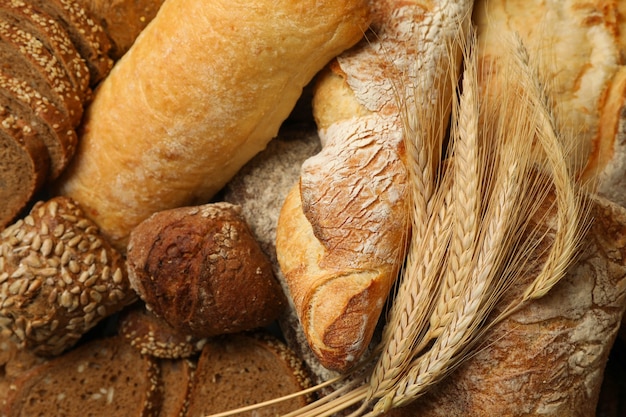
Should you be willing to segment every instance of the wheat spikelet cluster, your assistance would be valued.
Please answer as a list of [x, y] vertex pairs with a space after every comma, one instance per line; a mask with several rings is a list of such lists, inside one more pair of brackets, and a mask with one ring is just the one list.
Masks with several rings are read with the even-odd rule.
[[[532, 300], [543, 296], [562, 278], [576, 254], [586, 219], [582, 192], [568, 163], [572, 159], [552, 113], [546, 90], [534, 68], [527, 52], [519, 39], [506, 40], [510, 54], [498, 62], [480, 62], [474, 33], [460, 42], [463, 53], [463, 76], [452, 101], [450, 133], [447, 144], [440, 140], [441, 129], [430, 126], [427, 116], [419, 112], [419, 98], [412, 98], [416, 106], [403, 116], [406, 125], [407, 162], [412, 191], [411, 219], [412, 229], [407, 258], [399, 277], [380, 344], [360, 375], [331, 394], [306, 407], [287, 415], [304, 417], [337, 415], [348, 410], [351, 416], [376, 416], [414, 401], [458, 367], [471, 353], [489, 328]], [[538, 270], [536, 277], [520, 296], [505, 306], [500, 305], [508, 291], [530, 269]], [[540, 245], [549, 228], [553, 235], [547, 248]], [[546, 227], [547, 212], [555, 213], [553, 223]]]

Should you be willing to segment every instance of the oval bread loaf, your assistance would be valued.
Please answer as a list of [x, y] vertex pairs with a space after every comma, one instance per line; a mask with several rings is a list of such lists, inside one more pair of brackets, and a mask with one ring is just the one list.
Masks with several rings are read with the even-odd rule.
[[367, 0], [265, 1], [250, 2], [238, 1], [171, 0], [164, 3], [158, 13], [100, 86], [86, 115], [83, 135], [74, 160], [60, 186], [60, 192], [77, 200], [119, 249], [124, 249], [131, 229], [155, 212], [176, 207], [206, 203], [249, 160], [266, 146], [294, 106], [304, 87], [327, 62], [361, 38], [370, 20]]

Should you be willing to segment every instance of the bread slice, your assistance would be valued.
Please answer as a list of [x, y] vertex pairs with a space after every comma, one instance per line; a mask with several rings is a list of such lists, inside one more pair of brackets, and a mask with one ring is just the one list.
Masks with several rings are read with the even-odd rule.
[[159, 415], [159, 417], [180, 417], [185, 415], [189, 400], [190, 391], [195, 370], [195, 363], [189, 359], [172, 360], [174, 359], [162, 359], [159, 361], [161, 373], [161, 383], [163, 394], [163, 400]]
[[83, 110], [83, 103], [76, 90], [72, 85], [67, 72], [54, 56], [47, 50], [41, 42], [32, 35], [11, 24], [7, 20], [0, 18], [0, 53], [3, 59], [2, 69], [10, 75], [30, 82], [32, 87], [44, 96], [49, 98], [68, 117], [72, 126], [77, 126], [81, 121]]
[[28, 5], [21, 0], [8, 0], [0, 5], [0, 16], [12, 24], [31, 34], [40, 41], [63, 66], [68, 74], [69, 78], [81, 99], [85, 101], [90, 95], [89, 81], [89, 72], [86, 63], [79, 53], [66, 32], [57, 21], [47, 14]]
[[106, 76], [112, 67], [113, 62], [107, 54], [111, 47], [111, 41], [103, 29], [86, 11], [79, 3], [73, 0], [24, 0], [31, 6], [48, 14], [54, 19], [58, 21], [67, 32], [80, 54], [86, 62], [90, 73], [90, 85], [94, 86]]
[[[187, 417], [199, 417], [255, 404], [299, 391], [309, 386], [309, 379], [300, 359], [281, 342], [271, 336], [265, 334], [249, 335], [244, 333], [210, 340], [205, 346], [198, 360], [187, 413]], [[254, 416], [259, 417], [281, 415], [294, 410], [307, 404], [310, 399], [306, 396], [300, 396], [295, 398], [253, 411], [237, 413], [236, 416]]]
[[76, 132], [70, 124], [68, 119], [45, 97], [28, 85], [25, 81], [8, 75], [0, 70], [0, 95], [7, 96], [20, 102], [28, 109], [30, 114], [29, 118], [48, 127], [46, 134], [40, 136], [46, 146], [50, 157], [50, 169], [48, 175], [48, 181], [56, 178], [68, 164], [75, 151], [78, 139]]
[[36, 192], [40, 189], [44, 182], [48, 171], [49, 161], [47, 149], [35, 132], [26, 122], [16, 117], [15, 112], [4, 103], [0, 107], [0, 203], [0, 230], [12, 221], [26, 206]]
[[139, 355], [137, 351], [116, 336], [103, 339], [96, 339], [29, 371], [15, 382], [16, 389], [11, 395], [7, 402], [4, 412], [7, 417], [26, 416], [76, 416], [139, 417], [158, 416], [162, 397], [159, 387], [159, 368], [156, 362], [148, 357]]

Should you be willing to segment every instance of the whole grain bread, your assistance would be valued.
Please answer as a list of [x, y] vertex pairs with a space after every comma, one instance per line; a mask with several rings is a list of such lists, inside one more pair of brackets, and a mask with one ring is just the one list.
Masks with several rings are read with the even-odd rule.
[[8, 107], [0, 106], [0, 199], [2, 203], [0, 213], [0, 230], [8, 224], [24, 209], [32, 197], [41, 187], [45, 180], [49, 162], [47, 149], [41, 140], [34, 133], [24, 121], [16, 118]]
[[30, 125], [42, 125], [42, 128], [47, 127], [46, 131], [38, 136], [46, 146], [50, 161], [50, 168], [47, 172], [47, 180], [51, 181], [57, 177], [67, 165], [74, 153], [77, 142], [77, 134], [67, 117], [46, 97], [32, 87], [23, 79], [12, 76], [0, 70], [0, 94], [13, 102], [20, 101], [22, 106], [26, 106], [24, 111], [29, 113], [26, 119], [30, 121]]
[[[199, 417], [254, 404], [296, 392], [309, 387], [309, 379], [300, 359], [281, 342], [269, 335], [260, 333], [255, 335], [241, 334], [227, 336], [214, 339], [206, 344], [198, 360], [187, 413], [187, 417]], [[308, 396], [299, 396], [289, 400], [253, 411], [236, 413], [237, 416], [258, 417], [281, 415], [306, 405], [309, 401]]]
[[1, 52], [5, 63], [1, 66], [3, 70], [13, 76], [29, 81], [33, 87], [54, 102], [58, 108], [64, 110], [64, 114], [69, 118], [72, 126], [77, 126], [81, 121], [83, 110], [83, 103], [80, 99], [76, 90], [72, 85], [68, 75], [64, 68], [37, 38], [4, 19], [0, 19], [0, 36]]
[[31, 6], [48, 14], [59, 23], [67, 32], [80, 54], [86, 62], [90, 73], [90, 85], [94, 86], [106, 76], [112, 67], [113, 62], [106, 53], [111, 47], [110, 40], [102, 28], [79, 3], [73, 0], [26, 0]]
[[186, 410], [188, 406], [190, 392], [196, 365], [194, 361], [190, 359], [160, 359], [159, 363], [161, 374], [161, 383], [163, 395], [163, 401], [160, 410], [159, 417], [182, 417], [186, 415]]
[[162, 402], [162, 395], [159, 385], [159, 366], [155, 360], [147, 356], [143, 356], [117, 336], [103, 339], [96, 339], [46, 363], [35, 367], [20, 377], [15, 383], [16, 390], [12, 392], [2, 413], [8, 417], [27, 416], [54, 416], [115, 417], [146, 417], [157, 416]]
[[42, 43], [64, 68], [81, 100], [86, 100], [90, 92], [89, 87], [89, 71], [85, 62], [78, 52], [67, 33], [55, 19], [40, 10], [34, 9], [22, 0], [8, 0], [0, 5], [0, 16], [15, 26], [29, 33]]

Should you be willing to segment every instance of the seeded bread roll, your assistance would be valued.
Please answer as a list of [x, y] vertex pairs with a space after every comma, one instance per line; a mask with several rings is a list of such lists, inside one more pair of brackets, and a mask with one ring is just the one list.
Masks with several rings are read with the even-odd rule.
[[294, 106], [304, 87], [327, 62], [361, 38], [369, 22], [367, 0], [243, 1], [168, 0], [98, 89], [86, 115], [84, 130], [76, 156], [59, 186], [59, 192], [77, 200], [119, 250], [124, 250], [131, 230], [153, 213], [171, 208], [207, 203], [243, 165], [266, 146]]
[[36, 203], [28, 215], [2, 231], [0, 235], [0, 318], [21, 343], [21, 347], [29, 349], [40, 355], [57, 355], [75, 344], [82, 335], [104, 318], [120, 310], [137, 299], [128, 281], [124, 259], [102, 238], [93, 222], [85, 218], [77, 205], [66, 197], [58, 197], [48, 201]]
[[177, 208], [156, 213], [144, 221], [133, 230], [128, 247], [127, 258], [130, 282], [148, 309], [181, 333], [200, 339], [220, 334], [238, 332], [268, 325], [281, 313], [285, 305], [284, 294], [273, 275], [270, 262], [260, 249], [238, 207], [228, 203], [214, 203], [201, 206]]
[[146, 309], [140, 302], [139, 305], [121, 312], [118, 323], [118, 332], [126, 341], [143, 355], [148, 355], [160, 358], [170, 359], [187, 358], [200, 351], [207, 339], [199, 339], [182, 333]]

